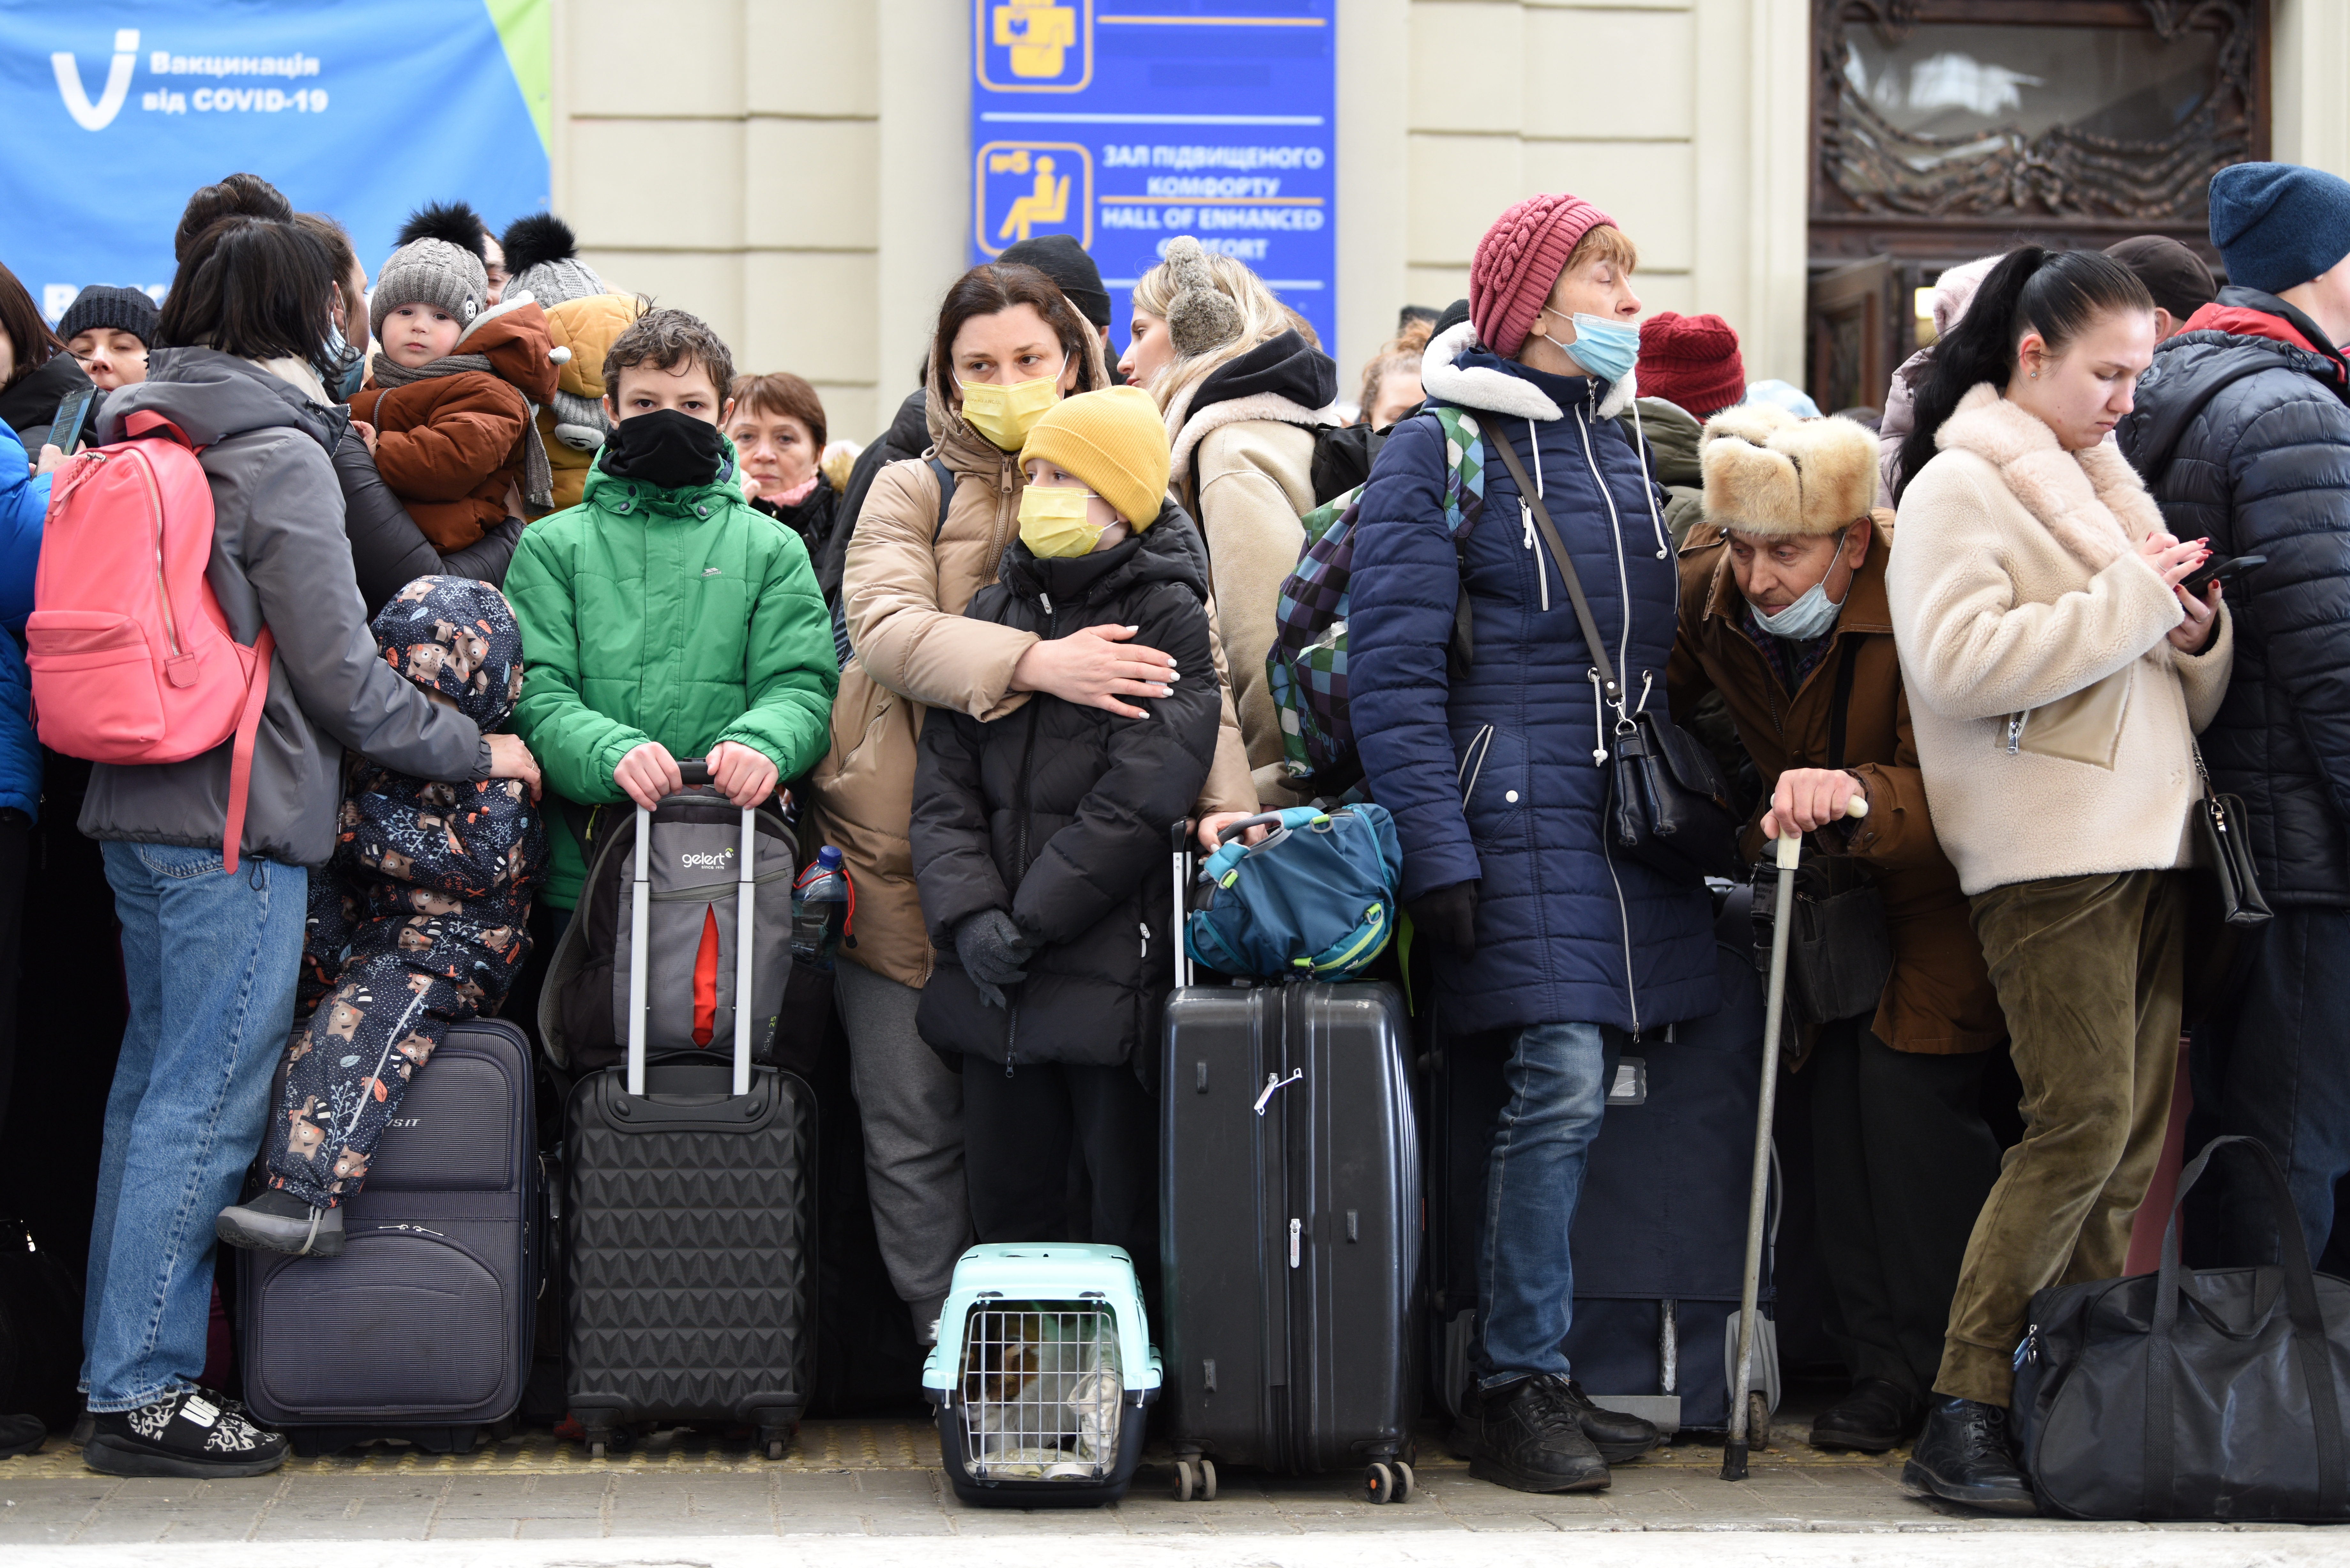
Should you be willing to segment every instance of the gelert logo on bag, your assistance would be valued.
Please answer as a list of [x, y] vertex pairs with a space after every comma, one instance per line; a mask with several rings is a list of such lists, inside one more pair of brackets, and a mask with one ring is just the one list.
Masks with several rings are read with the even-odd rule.
[[120, 29], [114, 36], [114, 51], [102, 93], [95, 107], [90, 103], [83, 85], [77, 58], [70, 51], [51, 54], [53, 68], [63, 102], [77, 124], [92, 132], [105, 129], [117, 117], [126, 99], [135, 65], [140, 34], [136, 29]]
[[683, 868], [695, 868], [722, 869], [730, 864], [735, 852], [732, 846], [722, 852], [716, 853], [687, 852], [680, 856], [680, 864]]

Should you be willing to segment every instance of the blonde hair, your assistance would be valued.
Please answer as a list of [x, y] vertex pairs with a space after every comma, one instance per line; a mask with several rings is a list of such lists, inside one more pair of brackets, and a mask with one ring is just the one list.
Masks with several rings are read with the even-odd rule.
[[1418, 378], [1431, 334], [1430, 322], [1416, 319], [1407, 324], [1398, 336], [1382, 345], [1364, 368], [1359, 404], [1361, 420], [1368, 421], [1382, 381], [1390, 373], [1409, 373]]
[[[1167, 258], [1139, 279], [1132, 296], [1133, 311], [1168, 321], [1178, 355], [1148, 389], [1163, 412], [1188, 406], [1190, 393], [1212, 372], [1232, 359], [1286, 331], [1297, 331], [1312, 348], [1320, 348], [1317, 333], [1305, 318], [1283, 304], [1254, 272], [1237, 259], [1201, 247], [1197, 240], [1184, 235], [1170, 243]], [[1199, 301], [1207, 326], [1191, 327], [1216, 340], [1184, 350], [1185, 327], [1190, 326], [1187, 295]], [[1210, 292], [1221, 301], [1198, 297]]]

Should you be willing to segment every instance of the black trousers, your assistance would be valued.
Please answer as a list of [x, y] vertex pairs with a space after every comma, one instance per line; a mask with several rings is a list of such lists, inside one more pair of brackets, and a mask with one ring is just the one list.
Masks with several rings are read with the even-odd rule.
[[13, 1082], [17, 1035], [18, 961], [32, 823], [28, 815], [13, 808], [0, 808], [0, 1126], [5, 1125]]
[[[980, 1057], [963, 1061], [963, 1120], [966, 1181], [974, 1231], [982, 1242], [1031, 1242], [1079, 1240], [1123, 1247], [1132, 1258], [1148, 1312], [1159, 1315], [1158, 1103], [1128, 1065], [1104, 1067], [1023, 1063], [1010, 1072]], [[1070, 1203], [1072, 1151], [1083, 1160], [1090, 1189], [1090, 1235], [1073, 1236]]]
[[2001, 1146], [1980, 1109], [1982, 1081], [1992, 1053], [1939, 1055], [1898, 1052], [1876, 1038], [1865, 1018], [1825, 1025], [1801, 1076], [1812, 1080], [1818, 1244], [1843, 1331], [1845, 1358], [1854, 1379], [1881, 1378], [1921, 1400], [1930, 1392], [1941, 1361], [1950, 1310], [1972, 1226], [2001, 1168]]

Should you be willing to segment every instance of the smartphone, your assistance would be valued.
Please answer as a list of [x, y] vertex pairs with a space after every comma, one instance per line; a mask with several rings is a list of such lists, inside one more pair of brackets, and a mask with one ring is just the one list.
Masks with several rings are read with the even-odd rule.
[[[67, 394], [58, 405], [46, 443], [57, 446], [66, 455], [71, 455], [81, 438], [83, 423], [98, 389], [92, 386], [86, 386]], [[36, 462], [38, 456], [36, 452], [32, 455]]]
[[2212, 581], [2230, 583], [2265, 563], [2266, 557], [2261, 555], [2246, 555], [2231, 557], [2212, 559], [2182, 580], [2178, 587], [2191, 597], [2199, 600], [2205, 597]]

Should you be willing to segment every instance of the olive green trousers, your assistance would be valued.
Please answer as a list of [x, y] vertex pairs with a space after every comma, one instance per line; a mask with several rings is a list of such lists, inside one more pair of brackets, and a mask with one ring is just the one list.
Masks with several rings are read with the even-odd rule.
[[2010, 1033], [2013, 1063], [2023, 1087], [2024, 1138], [2009, 1151], [1970, 1235], [1951, 1310], [1935, 1392], [2002, 1406], [2012, 1397], [2013, 1357], [2033, 1293], [2049, 1285], [2117, 1277], [2125, 1267], [2131, 1224], [2155, 1171], [2167, 1130], [2180, 1032], [2185, 882], [2176, 871], [2138, 871], [2033, 881], [1994, 888], [1971, 898], [1972, 918]]

